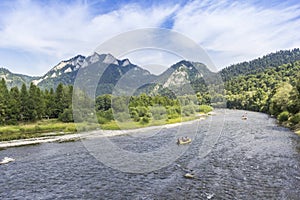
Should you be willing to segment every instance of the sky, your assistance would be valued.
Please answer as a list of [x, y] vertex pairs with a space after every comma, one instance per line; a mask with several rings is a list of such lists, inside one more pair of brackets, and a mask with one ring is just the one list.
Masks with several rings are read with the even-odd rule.
[[[217, 68], [220, 69], [235, 63], [246, 61], [280, 50], [291, 49], [300, 47], [300, 2], [296, 0], [199, 0], [164, 1], [162, 0], [150, 1], [123, 0], [119, 1], [111, 0], [29, 0], [0, 0], [0, 67], [4, 67], [15, 73], [20, 73], [30, 75], [41, 76], [61, 61], [66, 60], [80, 54], [86, 56], [91, 54], [99, 45], [112, 38], [125, 32], [145, 28], [162, 28], [172, 30], [189, 38], [203, 48]], [[172, 55], [165, 55], [165, 51], [150, 51], [129, 53], [122, 56], [129, 58], [131, 62], [144, 66], [153, 66], [147, 69], [157, 74], [182, 58]]]

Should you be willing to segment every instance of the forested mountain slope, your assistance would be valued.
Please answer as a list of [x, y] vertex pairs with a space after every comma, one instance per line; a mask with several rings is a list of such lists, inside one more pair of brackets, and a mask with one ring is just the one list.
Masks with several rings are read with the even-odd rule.
[[233, 78], [225, 83], [227, 104], [228, 108], [244, 109], [248, 110], [264, 112], [277, 116], [281, 122], [285, 122], [292, 126], [299, 126], [300, 118], [300, 60], [292, 63], [266, 69], [262, 72], [256, 73], [257, 74], [244, 75]]
[[271, 53], [260, 58], [258, 58], [248, 62], [244, 62], [232, 65], [227, 67], [223, 69], [219, 72], [221, 75], [224, 81], [227, 81], [237, 76], [242, 75], [255, 74], [263, 71], [268, 68], [276, 67], [281, 66], [281, 65], [291, 63], [300, 60], [300, 48], [296, 48], [292, 50], [282, 50], [275, 53]]

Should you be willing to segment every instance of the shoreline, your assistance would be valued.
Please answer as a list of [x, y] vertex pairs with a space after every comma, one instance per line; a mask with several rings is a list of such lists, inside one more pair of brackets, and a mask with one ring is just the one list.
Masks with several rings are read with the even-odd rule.
[[[69, 142], [73, 142], [85, 139], [89, 139], [99, 137], [111, 137], [124, 135], [129, 134], [137, 134], [147, 130], [151, 130], [176, 127], [181, 125], [193, 123], [207, 119], [208, 116], [216, 115], [216, 112], [211, 112], [208, 114], [200, 114], [199, 118], [188, 121], [185, 121], [176, 123], [145, 127], [133, 129], [113, 130], [105, 130], [101, 129], [93, 130], [87, 132], [73, 133], [68, 133], [61, 135], [55, 135], [47, 134], [47, 136], [39, 137], [35, 137], [26, 139], [22, 139], [5, 141], [0, 141], [0, 150], [3, 150], [7, 148], [26, 146], [32, 145], [36, 145], [44, 143], [56, 142], [60, 143]], [[289, 129], [297, 135], [300, 136], [300, 130], [293, 130]], [[286, 127], [281, 125], [279, 126]]]
[[[204, 116], [206, 117], [202, 116], [200, 118], [189, 121], [182, 122], [170, 124], [161, 125], [157, 126], [152, 126], [134, 129], [114, 130], [104, 130], [100, 129], [87, 132], [78, 133], [74, 133], [70, 134], [49, 136], [40, 137], [36, 137], [27, 139], [23, 139], [6, 141], [1, 141], [0, 144], [0, 150], [3, 150], [7, 148], [26, 146], [32, 145], [36, 145], [44, 143], [56, 142], [60, 143], [67, 142], [73, 142], [78, 141], [83, 139], [99, 137], [111, 137], [129, 134], [133, 134], [132, 133], [136, 134], [143, 131], [148, 130], [152, 130], [166, 128], [170, 128], [178, 126], [185, 124], [194, 123], [197, 121], [201, 121], [206, 119], [209, 115]], [[94, 134], [97, 133], [97, 135]]]

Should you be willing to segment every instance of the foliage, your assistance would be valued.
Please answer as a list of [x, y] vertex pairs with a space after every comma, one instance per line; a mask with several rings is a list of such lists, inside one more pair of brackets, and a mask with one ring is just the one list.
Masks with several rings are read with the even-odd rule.
[[30, 85], [28, 89], [25, 84], [23, 84], [20, 91], [16, 86], [8, 90], [4, 78], [0, 82], [0, 125], [15, 125], [21, 122], [32, 122], [46, 118], [58, 118], [63, 121], [68, 122], [73, 120], [71, 116], [72, 110], [71, 111], [72, 96], [73, 86], [63, 86], [61, 83], [58, 87], [55, 92], [52, 88], [49, 93], [48, 89], [44, 91], [32, 83]]
[[207, 113], [212, 111], [213, 109], [211, 106], [207, 105], [200, 105], [199, 108], [199, 112]]
[[58, 119], [63, 122], [74, 122], [72, 109], [68, 108], [63, 110], [65, 111], [64, 112], [60, 114], [59, 115]]
[[49, 120], [41, 120], [38, 122], [33, 123], [31, 122], [23, 122], [17, 125], [12, 125], [0, 126], [0, 141], [3, 141], [17, 139], [23, 139], [35, 137], [41, 137], [49, 135], [46, 133], [52, 133], [57, 132], [56, 135], [60, 132], [68, 133], [72, 133], [77, 131], [74, 123], [64, 123], [59, 121], [55, 119], [51, 119]]
[[287, 121], [289, 117], [289, 112], [288, 111], [285, 111], [281, 112], [278, 116], [278, 120], [281, 122]]
[[[126, 123], [131, 121], [143, 125], [151, 123], [155, 123], [158, 121], [167, 123], [166, 122], [172, 119], [177, 119], [181, 117], [185, 117], [194, 116], [196, 112], [200, 111], [199, 103], [200, 94], [196, 95], [190, 95], [180, 96], [176, 99], [169, 98], [166, 96], [157, 95], [153, 96], [145, 95], [147, 94], [143, 93], [137, 96], [121, 96], [101, 95], [96, 98], [96, 103], [95, 107], [97, 112], [98, 122], [102, 124], [110, 124], [114, 120], [119, 123], [127, 125]], [[203, 107], [204, 111], [211, 110], [211, 106], [207, 106]], [[104, 113], [109, 112], [114, 114], [108, 117]]]
[[[226, 91], [227, 107], [230, 108], [242, 109], [256, 111], [265, 112], [278, 117], [281, 112], [288, 111], [290, 115], [290, 120], [293, 119], [295, 114], [300, 112], [300, 64], [300, 60], [295, 62], [270, 68], [267, 68], [263, 71], [256, 74], [243, 75], [233, 78], [225, 83], [225, 87]], [[282, 115], [281, 120], [287, 119], [285, 115]]]
[[294, 63], [296, 61], [300, 60], [300, 48], [295, 48], [297, 49], [283, 51], [279, 51], [275, 53], [272, 53], [257, 59], [253, 60], [249, 62], [245, 62], [237, 64], [232, 65], [223, 69], [220, 73], [224, 81], [228, 81], [238, 76], [243, 75], [258, 74], [264, 71], [269, 68], [275, 68], [282, 65], [290, 63]]
[[300, 123], [300, 113], [299, 113], [295, 114], [295, 115], [291, 117], [290, 122], [291, 120], [291, 123], [295, 125]]

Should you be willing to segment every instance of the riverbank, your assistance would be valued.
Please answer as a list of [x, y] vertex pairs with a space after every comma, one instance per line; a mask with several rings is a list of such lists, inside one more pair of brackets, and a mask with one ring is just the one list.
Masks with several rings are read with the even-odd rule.
[[179, 126], [185, 124], [192, 123], [206, 119], [207, 116], [216, 114], [213, 111], [209, 115], [205, 114], [198, 115], [196, 119], [185, 121], [177, 122], [161, 125], [156, 125], [141, 127], [133, 129], [119, 130], [104, 130], [99, 128], [96, 130], [92, 130], [87, 132], [75, 133], [68, 133], [60, 132], [58, 133], [54, 132], [39, 134], [40, 135], [35, 137], [29, 138], [21, 139], [5, 141], [0, 141], [0, 149], [3, 149], [13, 147], [32, 145], [35, 145], [43, 143], [54, 142], [71, 142], [93, 137], [109, 137], [128, 134], [137, 133], [148, 130], [151, 130], [163, 128], [169, 128]]

